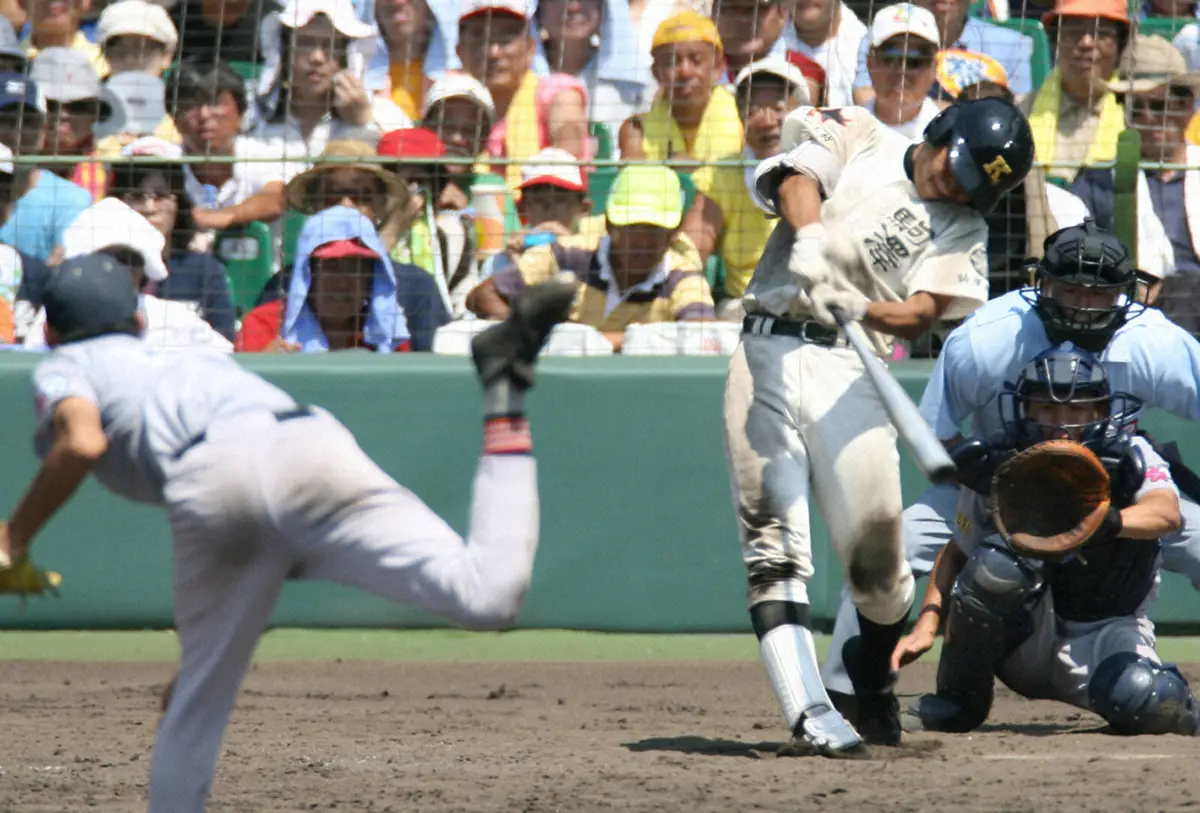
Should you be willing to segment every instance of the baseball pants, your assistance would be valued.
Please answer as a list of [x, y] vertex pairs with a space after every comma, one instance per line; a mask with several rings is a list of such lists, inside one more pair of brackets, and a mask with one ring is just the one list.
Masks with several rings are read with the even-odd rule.
[[[958, 488], [951, 485], [938, 485], [930, 488], [903, 513], [903, 535], [908, 562], [915, 579], [931, 573], [938, 552], [951, 540], [958, 502]], [[1200, 591], [1200, 505], [1181, 495], [1180, 507], [1183, 518], [1183, 528], [1162, 540], [1162, 569], [1183, 574]], [[848, 591], [844, 589], [836, 620], [831, 643], [822, 670], [823, 681], [829, 690], [850, 694], [854, 692], [842, 661], [842, 650], [847, 640], [859, 634], [858, 621]]]
[[750, 607], [769, 600], [809, 604], [806, 583], [813, 574], [809, 506], [810, 491], [829, 530], [835, 552], [843, 564], [853, 602], [866, 617], [881, 624], [892, 624], [906, 613], [912, 601], [913, 579], [904, 555], [900, 532], [901, 496], [896, 433], [858, 355], [847, 346], [824, 347], [786, 336], [745, 335], [731, 360], [724, 400], [725, 445], [744, 559], [748, 571]]
[[1155, 636], [1153, 623], [1141, 613], [1093, 622], [1080, 622], [1057, 618], [1054, 613], [1052, 593], [1048, 590], [1033, 611], [1034, 633], [998, 666], [997, 675], [1011, 690], [1027, 698], [1058, 700], [1089, 711], [1088, 684], [1097, 666], [1113, 655], [1130, 651], [1160, 664], [1155, 648]]
[[173, 695], [159, 725], [151, 766], [149, 797], [151, 813], [201, 813], [204, 809], [225, 729], [260, 634], [267, 625], [281, 587], [288, 579], [318, 579], [346, 584], [434, 613], [466, 627], [483, 629], [507, 627], [518, 612], [528, 588], [537, 544], [539, 519], [535, 461], [529, 456], [483, 456], [475, 477], [469, 540], [464, 541], [448, 524], [372, 462], [347, 429], [322, 410], [315, 410], [313, 416], [280, 422], [269, 411], [236, 417], [209, 427], [204, 441], [164, 467], [166, 503], [175, 543], [175, 614], [182, 659]]

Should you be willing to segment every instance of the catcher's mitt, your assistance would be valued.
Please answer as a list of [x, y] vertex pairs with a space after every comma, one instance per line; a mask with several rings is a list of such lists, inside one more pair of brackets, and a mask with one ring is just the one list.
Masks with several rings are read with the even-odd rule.
[[0, 595], [19, 595], [24, 600], [27, 596], [48, 593], [57, 597], [62, 578], [59, 573], [42, 569], [36, 566], [28, 556], [21, 556], [8, 567], [0, 569]]
[[1088, 542], [1099, 531], [1111, 522], [1110, 476], [1099, 459], [1089, 448], [1070, 440], [1052, 440], [1037, 444], [1016, 454], [997, 469], [991, 485], [990, 512], [999, 533], [1017, 553], [1033, 558], [1056, 559], [1068, 555]]

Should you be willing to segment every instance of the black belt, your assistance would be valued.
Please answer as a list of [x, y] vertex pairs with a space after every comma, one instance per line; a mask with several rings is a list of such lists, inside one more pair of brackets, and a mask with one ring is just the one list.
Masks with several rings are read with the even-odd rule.
[[771, 316], [751, 314], [745, 317], [743, 324], [743, 332], [752, 335], [766, 335], [787, 336], [800, 339], [805, 342], [828, 347], [836, 346], [842, 338], [839, 330], [825, 326], [813, 320], [797, 321], [788, 321]]
[[[309, 406], [301, 406], [286, 410], [278, 411], [271, 413], [278, 423], [311, 416], [315, 413]], [[193, 438], [173, 455], [173, 460], [179, 460], [189, 451], [206, 440], [206, 432], [203, 432]]]

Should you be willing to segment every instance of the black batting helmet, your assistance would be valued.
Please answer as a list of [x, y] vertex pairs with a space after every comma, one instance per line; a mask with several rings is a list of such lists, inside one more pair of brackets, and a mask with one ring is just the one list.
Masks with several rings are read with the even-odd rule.
[[991, 211], [1002, 197], [1022, 182], [1032, 166], [1034, 157], [1034, 145], [1030, 126], [1025, 116], [1009, 101], [997, 97], [956, 102], [940, 113], [926, 126], [923, 139], [933, 147], [949, 147], [949, 163], [959, 183], [969, 196], [973, 207], [984, 213]]
[[[1098, 229], [1093, 218], [1086, 218], [1081, 225], [1061, 229], [1047, 237], [1043, 245], [1043, 258], [1034, 266], [1035, 288], [1027, 293], [1051, 340], [1055, 342], [1069, 341], [1092, 352], [1100, 352], [1127, 318], [1137, 294], [1137, 271], [1131, 264], [1127, 249], [1116, 236]], [[1068, 302], [1048, 284], [1054, 281], [1101, 296], [1086, 297], [1088, 301]]]

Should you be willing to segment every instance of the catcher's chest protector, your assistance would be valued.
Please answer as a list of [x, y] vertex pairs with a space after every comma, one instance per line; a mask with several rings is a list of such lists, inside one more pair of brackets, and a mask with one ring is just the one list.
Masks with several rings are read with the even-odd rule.
[[[1082, 548], [1077, 556], [1065, 562], [1046, 564], [1047, 581], [1053, 597], [1056, 614], [1069, 620], [1084, 622], [1134, 614], [1149, 594], [1154, 585], [1159, 548], [1158, 544], [1143, 540], [1127, 540], [1118, 538], [1090, 543]], [[1121, 508], [1131, 505], [1145, 475], [1144, 461], [1139, 450], [1131, 445], [1129, 436], [1121, 435], [1092, 448], [1111, 475], [1111, 495], [1114, 506]]]

